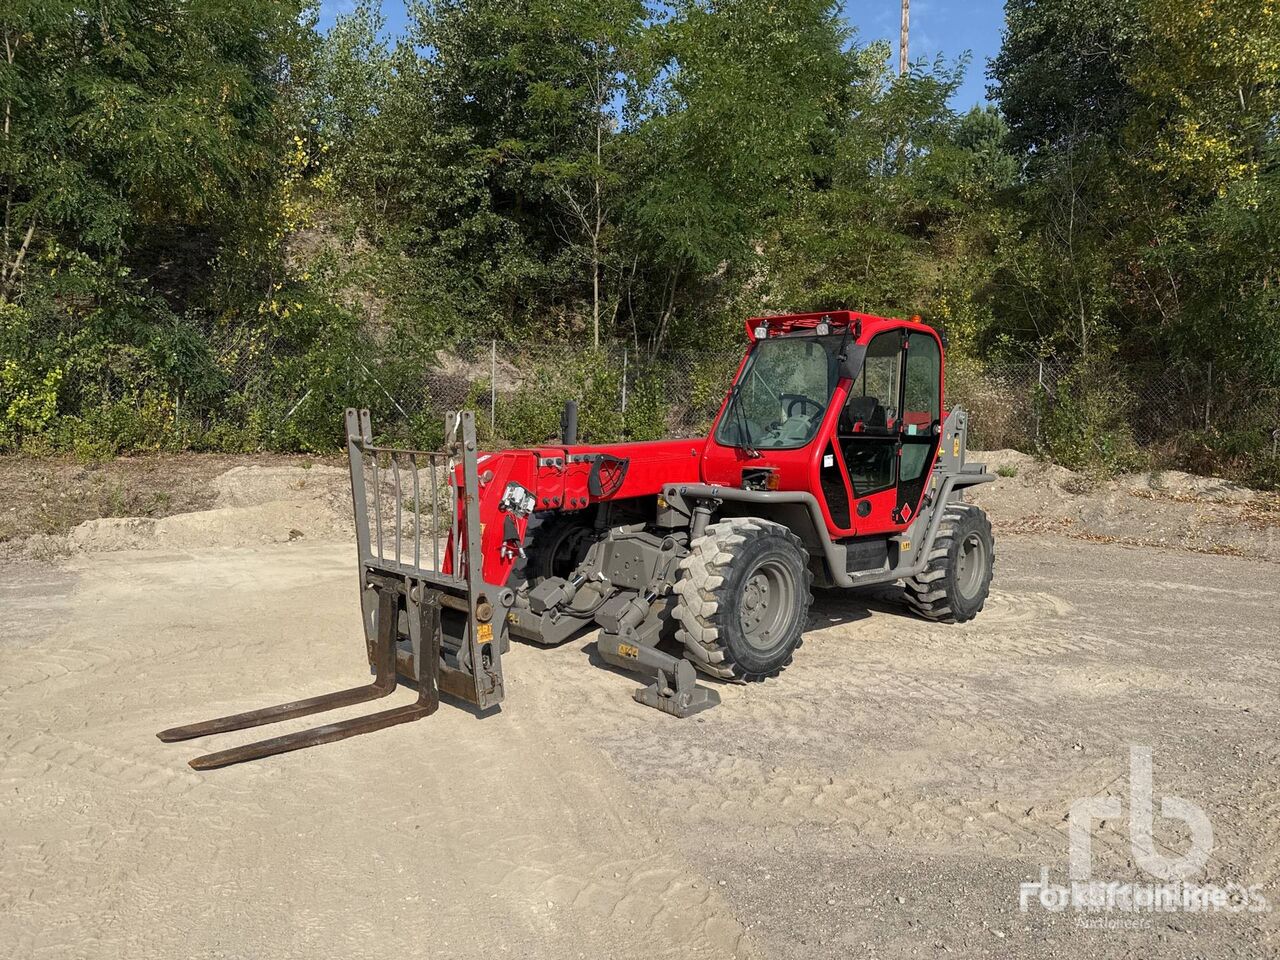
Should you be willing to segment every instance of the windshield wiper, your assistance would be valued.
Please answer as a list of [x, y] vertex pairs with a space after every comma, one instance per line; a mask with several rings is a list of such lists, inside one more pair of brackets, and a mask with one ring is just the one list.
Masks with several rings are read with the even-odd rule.
[[751, 437], [748, 423], [741, 400], [741, 383], [734, 386], [731, 399], [734, 409], [741, 443], [738, 444], [749, 458], [756, 458], [760, 456], [759, 451], [755, 449]]

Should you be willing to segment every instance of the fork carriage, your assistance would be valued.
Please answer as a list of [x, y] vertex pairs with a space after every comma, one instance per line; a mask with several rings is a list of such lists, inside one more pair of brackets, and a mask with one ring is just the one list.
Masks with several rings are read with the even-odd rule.
[[[515, 596], [509, 587], [484, 582], [480, 542], [478, 453], [473, 412], [450, 412], [445, 419], [446, 448], [440, 452], [403, 449], [374, 445], [368, 411], [346, 410], [346, 429], [367, 653], [375, 677], [371, 683], [332, 693], [165, 730], [157, 735], [164, 742], [180, 741], [288, 720], [386, 697], [396, 690], [399, 676], [413, 680], [419, 695], [413, 703], [196, 757], [189, 764], [196, 769], [211, 769], [343, 739], [426, 717], [437, 711], [441, 691], [486, 711], [503, 701], [504, 691], [501, 657], [509, 645], [505, 624]], [[442, 547], [440, 532], [448, 532]]]

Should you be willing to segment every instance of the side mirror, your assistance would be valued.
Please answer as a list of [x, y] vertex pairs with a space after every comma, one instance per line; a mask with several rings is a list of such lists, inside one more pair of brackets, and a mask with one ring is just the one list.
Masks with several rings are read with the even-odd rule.
[[857, 343], [848, 344], [840, 358], [840, 363], [838, 375], [841, 379], [856, 380], [861, 373], [865, 357], [866, 347]]

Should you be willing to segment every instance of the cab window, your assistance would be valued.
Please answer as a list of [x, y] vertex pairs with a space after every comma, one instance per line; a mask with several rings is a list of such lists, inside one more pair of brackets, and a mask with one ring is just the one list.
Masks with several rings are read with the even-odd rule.
[[904, 444], [901, 456], [899, 483], [907, 485], [906, 495], [910, 497], [915, 488], [909, 485], [922, 479], [931, 461], [933, 450], [934, 425], [941, 419], [941, 356], [937, 339], [926, 333], [914, 332], [908, 335], [905, 365], [904, 401], [901, 419]]
[[716, 430], [716, 442], [732, 446], [748, 446], [757, 450], [779, 450], [803, 447], [814, 438], [838, 379], [838, 351], [843, 338], [837, 335], [820, 337], [806, 336], [769, 338], [755, 343]]
[[905, 399], [903, 412], [904, 432], [909, 435], [927, 432], [934, 422], [940, 419], [941, 409], [940, 385], [941, 381], [941, 357], [937, 341], [929, 334], [913, 332], [909, 335], [906, 363]]
[[866, 415], [860, 418], [866, 431], [884, 429], [892, 432], [896, 427], [902, 368], [901, 331], [888, 331], [873, 338], [868, 345], [863, 366], [859, 377], [852, 385], [848, 405], [855, 415], [865, 410]]

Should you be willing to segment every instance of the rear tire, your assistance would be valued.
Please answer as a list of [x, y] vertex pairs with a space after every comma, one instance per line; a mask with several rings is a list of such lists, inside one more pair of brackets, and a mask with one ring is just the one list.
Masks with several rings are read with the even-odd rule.
[[690, 554], [681, 561], [680, 574], [674, 589], [678, 597], [674, 615], [680, 625], [677, 635], [693, 665], [708, 675], [733, 682], [755, 682], [777, 674], [790, 662], [802, 639], [812, 598], [808, 555], [798, 537], [783, 525], [755, 518], [729, 518], [708, 526], [705, 535], [692, 542]]
[[948, 503], [935, 540], [930, 551], [928, 565], [921, 574], [905, 581], [906, 595], [913, 610], [921, 616], [938, 622], [959, 623], [973, 619], [982, 609], [989, 594], [994, 568], [994, 537], [989, 519], [979, 507], [964, 503]]

